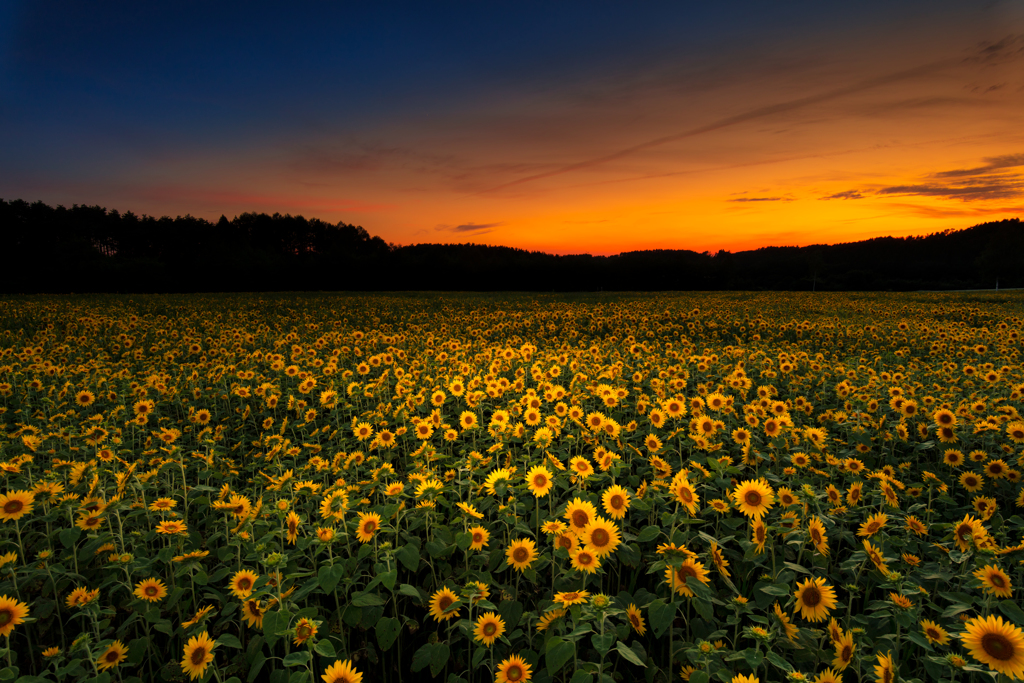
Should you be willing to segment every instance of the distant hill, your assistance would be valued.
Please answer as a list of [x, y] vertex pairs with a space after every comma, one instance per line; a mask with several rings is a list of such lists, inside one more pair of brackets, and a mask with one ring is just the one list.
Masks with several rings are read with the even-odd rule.
[[0, 228], [4, 237], [5, 264], [0, 273], [0, 290], [6, 293], [61, 292], [146, 292], [351, 290], [582, 291], [709, 290], [935, 290], [1024, 287], [1024, 228], [1018, 218], [980, 224], [966, 229], [905, 238], [885, 237], [843, 244], [764, 248], [739, 252], [699, 253], [686, 250], [633, 251], [611, 256], [555, 255], [507, 247], [466, 244], [391, 245], [358, 226], [288, 215], [247, 213], [214, 223], [190, 216], [153, 218], [94, 206], [52, 207], [40, 202], [0, 201]]

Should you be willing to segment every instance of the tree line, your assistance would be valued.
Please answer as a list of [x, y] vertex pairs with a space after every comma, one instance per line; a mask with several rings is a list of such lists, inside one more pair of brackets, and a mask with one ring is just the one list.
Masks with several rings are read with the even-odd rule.
[[457, 291], [844, 290], [895, 291], [1024, 287], [1024, 230], [1018, 217], [919, 237], [884, 237], [850, 243], [796, 247], [770, 247], [738, 252], [699, 253], [687, 250], [628, 251], [614, 256], [556, 255], [507, 247], [466, 244], [393, 245], [357, 226], [282, 214], [247, 213], [213, 222], [188, 215], [158, 218], [94, 206], [52, 207], [42, 202], [0, 201], [0, 228], [4, 237], [1, 289], [7, 293], [318, 291], [373, 291], [390, 290]]

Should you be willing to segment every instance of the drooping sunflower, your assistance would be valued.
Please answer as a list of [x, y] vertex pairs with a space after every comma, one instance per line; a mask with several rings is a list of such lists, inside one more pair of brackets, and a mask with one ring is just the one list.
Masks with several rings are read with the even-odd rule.
[[96, 664], [97, 668], [101, 671], [117, 666], [127, 658], [128, 648], [119, 640], [115, 640], [98, 658]]
[[520, 572], [526, 571], [535, 559], [537, 555], [535, 542], [530, 539], [519, 539], [512, 542], [506, 551], [507, 563]]
[[0, 517], [4, 522], [19, 520], [33, 509], [34, 494], [29, 491], [19, 490], [0, 495]]
[[287, 541], [289, 544], [293, 544], [297, 541], [298, 529], [301, 524], [301, 518], [293, 511], [289, 512], [286, 519]]
[[242, 613], [247, 625], [251, 628], [261, 628], [265, 612], [266, 611], [259, 601], [252, 599], [243, 600]]
[[498, 669], [496, 673], [495, 683], [526, 683], [532, 679], [531, 666], [521, 657], [517, 655], [514, 655], [504, 660], [498, 665]]
[[446, 586], [434, 593], [430, 600], [430, 606], [429, 611], [436, 621], [447, 621], [458, 617], [460, 609], [454, 609], [447, 611], [450, 607], [459, 601], [459, 597]]
[[497, 495], [497, 486], [503, 481], [506, 487], [512, 475], [511, 469], [503, 468], [499, 468], [489, 473], [485, 480], [485, 490], [491, 495]]
[[1008, 598], [1012, 597], [1012, 587], [1010, 577], [998, 567], [991, 565], [987, 565], [972, 574], [981, 581], [983, 589], [988, 593], [1004, 598]]
[[544, 497], [550, 492], [553, 486], [552, 474], [544, 465], [539, 465], [530, 469], [526, 477], [528, 488], [535, 497]]
[[21, 624], [28, 615], [29, 611], [28, 605], [6, 595], [0, 597], [0, 636], [10, 636], [15, 626]]
[[204, 631], [200, 634], [189, 639], [185, 646], [181, 666], [183, 672], [189, 675], [190, 679], [194, 680], [203, 676], [207, 667], [214, 659], [213, 650], [216, 646], [216, 642], [209, 637], [208, 632]]
[[814, 678], [813, 683], [843, 683], [842, 674], [833, 669], [829, 668], [821, 672]]
[[590, 596], [590, 592], [583, 590], [579, 591], [558, 592], [553, 599], [556, 602], [561, 603], [564, 608], [577, 604], [585, 604]]
[[724, 554], [715, 541], [712, 541], [710, 547], [710, 553], [717, 570], [725, 577], [730, 577], [731, 575], [727, 568], [729, 564], [728, 560], [724, 557]]
[[949, 641], [949, 635], [947, 631], [933, 621], [925, 619], [920, 621], [922, 632], [928, 641], [934, 644], [943, 645], [947, 645]]
[[582, 534], [585, 527], [593, 521], [597, 516], [596, 508], [592, 504], [577, 497], [572, 500], [567, 506], [563, 517], [568, 520], [572, 530], [578, 535]]
[[325, 672], [321, 677], [324, 683], [362, 683], [362, 673], [358, 672], [353, 666], [351, 660], [348, 659], [343, 661], [337, 661], [328, 667]]
[[888, 575], [889, 571], [886, 566], [888, 560], [884, 555], [880, 548], [872, 544], [866, 539], [862, 540], [864, 550], [868, 557], [877, 569], [884, 575]]
[[700, 562], [692, 558], [688, 558], [678, 568], [668, 567], [665, 571], [665, 579], [671, 590], [675, 590], [680, 595], [687, 597], [693, 597], [694, 594], [687, 584], [687, 577], [693, 577], [705, 584], [709, 584], [708, 573], [704, 565]]
[[470, 550], [481, 550], [488, 545], [490, 535], [488, 530], [481, 526], [474, 526], [467, 531], [471, 534], [471, 539]]
[[627, 618], [629, 619], [632, 629], [642, 636], [646, 634], [646, 625], [641, 610], [631, 603], [626, 610]]
[[827, 585], [823, 577], [809, 579], [797, 584], [797, 589], [794, 594], [802, 616], [809, 621], [816, 622], [825, 620], [828, 616], [829, 610], [833, 609], [837, 604], [835, 589]]
[[759, 520], [767, 513], [774, 504], [775, 500], [773, 490], [763, 478], [759, 480], [748, 480], [738, 485], [733, 492], [732, 496], [738, 509], [747, 516]]
[[614, 551], [621, 541], [617, 527], [610, 521], [597, 516], [594, 521], [587, 525], [580, 536], [580, 542], [584, 544], [586, 548], [600, 558]]
[[789, 615], [781, 608], [780, 604], [776, 601], [773, 606], [773, 610], [782, 628], [785, 635], [790, 642], [795, 642], [797, 636], [799, 632], [799, 628], [793, 624]]
[[359, 519], [356, 534], [359, 541], [366, 544], [372, 540], [375, 532], [380, 528], [381, 518], [379, 514], [375, 513], [363, 513], [358, 513]]
[[505, 624], [502, 618], [494, 612], [487, 612], [482, 614], [478, 617], [474, 631], [474, 638], [478, 641], [489, 647], [505, 632]]
[[834, 641], [835, 655], [832, 663], [839, 671], [843, 671], [849, 666], [852, 661], [856, 645], [853, 640], [853, 633], [848, 631], [838, 639]]
[[168, 592], [166, 587], [161, 580], [154, 578], [150, 578], [144, 580], [137, 584], [133, 594], [143, 600], [151, 602], [158, 602], [166, 596]]
[[763, 553], [765, 548], [765, 544], [768, 536], [767, 532], [767, 528], [763, 521], [759, 519], [754, 519], [751, 526], [752, 538], [751, 542], [755, 544], [757, 554]]
[[249, 570], [240, 570], [234, 574], [229, 584], [229, 591], [236, 597], [240, 599], [248, 598], [252, 593], [256, 582], [259, 578], [259, 575]]
[[607, 514], [614, 519], [619, 520], [624, 518], [630, 505], [630, 495], [623, 487], [615, 485], [608, 488], [602, 495], [602, 505]]
[[880, 653], [877, 654], [877, 663], [874, 667], [874, 671], [876, 678], [876, 683], [892, 683], [895, 675], [891, 651], [884, 655]]

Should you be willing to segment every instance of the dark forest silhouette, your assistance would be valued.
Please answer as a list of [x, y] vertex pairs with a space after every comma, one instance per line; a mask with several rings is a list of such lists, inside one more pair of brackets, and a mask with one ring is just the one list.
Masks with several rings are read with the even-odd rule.
[[759, 290], [902, 290], [1024, 287], [1024, 232], [1019, 217], [921, 237], [884, 237], [851, 243], [797, 247], [770, 247], [740, 252], [699, 253], [686, 250], [630, 251], [613, 256], [555, 255], [512, 248], [467, 244], [391, 245], [360, 227], [289, 215], [247, 213], [214, 223], [190, 216], [157, 218], [93, 206], [51, 207], [41, 202], [0, 201], [4, 261], [0, 289], [6, 293], [79, 292], [162, 292], [400, 290], [532, 291]]

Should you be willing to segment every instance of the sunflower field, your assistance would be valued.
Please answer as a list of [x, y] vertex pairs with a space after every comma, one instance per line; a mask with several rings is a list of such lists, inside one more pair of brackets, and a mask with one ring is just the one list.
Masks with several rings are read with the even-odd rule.
[[0, 300], [0, 682], [114, 681], [539, 683], [845, 681], [1024, 680], [1024, 499], [1020, 469], [1024, 463], [1024, 298], [1019, 294], [727, 294], [672, 295], [255, 295], [22, 297]]

